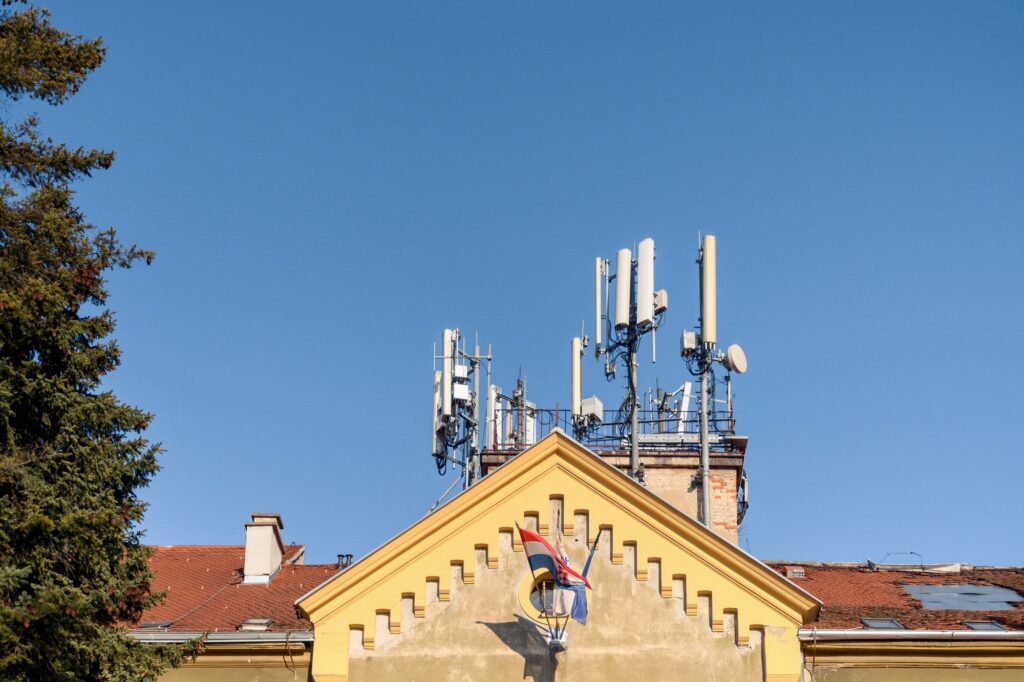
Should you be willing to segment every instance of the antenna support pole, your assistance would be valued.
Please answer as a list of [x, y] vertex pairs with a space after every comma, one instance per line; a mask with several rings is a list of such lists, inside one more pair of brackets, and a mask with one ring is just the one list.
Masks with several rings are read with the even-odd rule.
[[630, 472], [631, 477], [635, 480], [640, 481], [638, 444], [639, 438], [639, 419], [638, 370], [636, 342], [631, 345], [629, 354], [631, 387], [633, 396], [631, 420], [631, 439]]
[[709, 365], [707, 349], [702, 349], [699, 360], [700, 366], [701, 391], [700, 398], [700, 442], [701, 446], [700, 459], [700, 466], [702, 501], [702, 521], [706, 527], [711, 528], [711, 487], [710, 482], [708, 416], [708, 383]]

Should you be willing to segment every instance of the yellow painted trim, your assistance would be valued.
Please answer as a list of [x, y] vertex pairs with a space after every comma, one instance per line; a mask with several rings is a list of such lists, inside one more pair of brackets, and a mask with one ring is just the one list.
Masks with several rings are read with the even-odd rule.
[[932, 641], [803, 641], [803, 650], [807, 666], [834, 666], [874, 668], [881, 667], [933, 668], [961, 668], [965, 666], [981, 668], [1024, 668], [1024, 641], [984, 641], [954, 640]]
[[283, 643], [254, 643], [206, 644], [204, 652], [194, 661], [186, 662], [183, 667], [190, 668], [256, 668], [279, 669], [308, 668], [311, 662], [310, 651], [305, 644], [292, 642], [287, 644]]

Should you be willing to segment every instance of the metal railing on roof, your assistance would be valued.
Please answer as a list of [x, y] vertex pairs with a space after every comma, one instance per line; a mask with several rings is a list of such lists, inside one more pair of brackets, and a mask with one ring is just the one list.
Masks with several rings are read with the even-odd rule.
[[[629, 450], [629, 415], [616, 410], [605, 410], [600, 420], [592, 419], [585, 428], [577, 428], [570, 410], [528, 407], [502, 406], [496, 409], [490, 420], [489, 439], [484, 448], [485, 452], [520, 451], [534, 444], [547, 435], [556, 427], [571, 435], [592, 450], [607, 451]], [[699, 411], [676, 412], [664, 410], [641, 410], [639, 416], [640, 447], [644, 450], [699, 450]], [[735, 421], [727, 409], [713, 411], [709, 416], [709, 432], [712, 436], [712, 449], [722, 451], [732, 449], [727, 437], [735, 435]]]

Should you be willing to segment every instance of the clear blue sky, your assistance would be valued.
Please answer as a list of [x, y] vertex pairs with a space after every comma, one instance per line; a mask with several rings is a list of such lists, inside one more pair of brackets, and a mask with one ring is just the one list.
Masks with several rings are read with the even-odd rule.
[[[593, 258], [652, 235], [658, 244], [656, 284], [672, 296], [657, 366], [641, 363], [641, 384], [678, 385], [686, 371], [671, 349], [697, 316], [695, 249], [698, 230], [719, 236], [720, 337], [744, 344], [752, 369], [736, 382], [739, 429], [750, 436], [751, 507], [741, 544], [764, 559], [861, 560], [913, 549], [927, 560], [1021, 565], [1022, 463], [1024, 291], [1024, 5], [1015, 2], [597, 4], [539, 3], [61, 3], [54, 5], [56, 23], [107, 40], [109, 59], [70, 105], [56, 111], [39, 106], [45, 128], [59, 139], [117, 150], [115, 167], [80, 185], [79, 201], [89, 219], [160, 253], [151, 267], [114, 274], [111, 291], [125, 363], [107, 385], [157, 416], [149, 435], [165, 445], [164, 469], [146, 492], [148, 543], [239, 543], [249, 511], [282, 512], [286, 540], [306, 543], [311, 561], [329, 561], [340, 551], [360, 556], [419, 518], [445, 486], [429, 458], [432, 346], [444, 326], [457, 326], [494, 346], [496, 382], [509, 387], [521, 365], [538, 404], [568, 401], [568, 341], [590, 315]], [[615, 394], [588, 360], [584, 390]]]

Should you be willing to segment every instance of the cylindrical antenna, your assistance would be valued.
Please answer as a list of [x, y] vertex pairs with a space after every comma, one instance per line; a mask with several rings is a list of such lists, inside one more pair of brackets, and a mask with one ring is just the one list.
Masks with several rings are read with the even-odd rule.
[[716, 238], [712, 235], [706, 235], [703, 239], [701, 266], [701, 334], [703, 343], [707, 346], [714, 346], [717, 341], [717, 328], [716, 307], [717, 303], [716, 278]]
[[602, 314], [602, 258], [598, 257], [595, 264], [595, 334], [596, 346], [599, 351], [603, 341], [602, 335], [603, 331]]
[[582, 412], [581, 406], [582, 394], [581, 359], [583, 350], [581, 337], [573, 337], [571, 343], [571, 413], [573, 417], [578, 417]]
[[649, 237], [639, 242], [637, 256], [637, 290], [636, 295], [637, 317], [637, 324], [641, 327], [650, 326], [654, 321], [654, 261], [655, 257], [654, 240]]
[[630, 318], [630, 298], [632, 279], [632, 255], [630, 249], [620, 249], [617, 256], [616, 279], [616, 293], [615, 316], [614, 324], [617, 329], [629, 326]]

